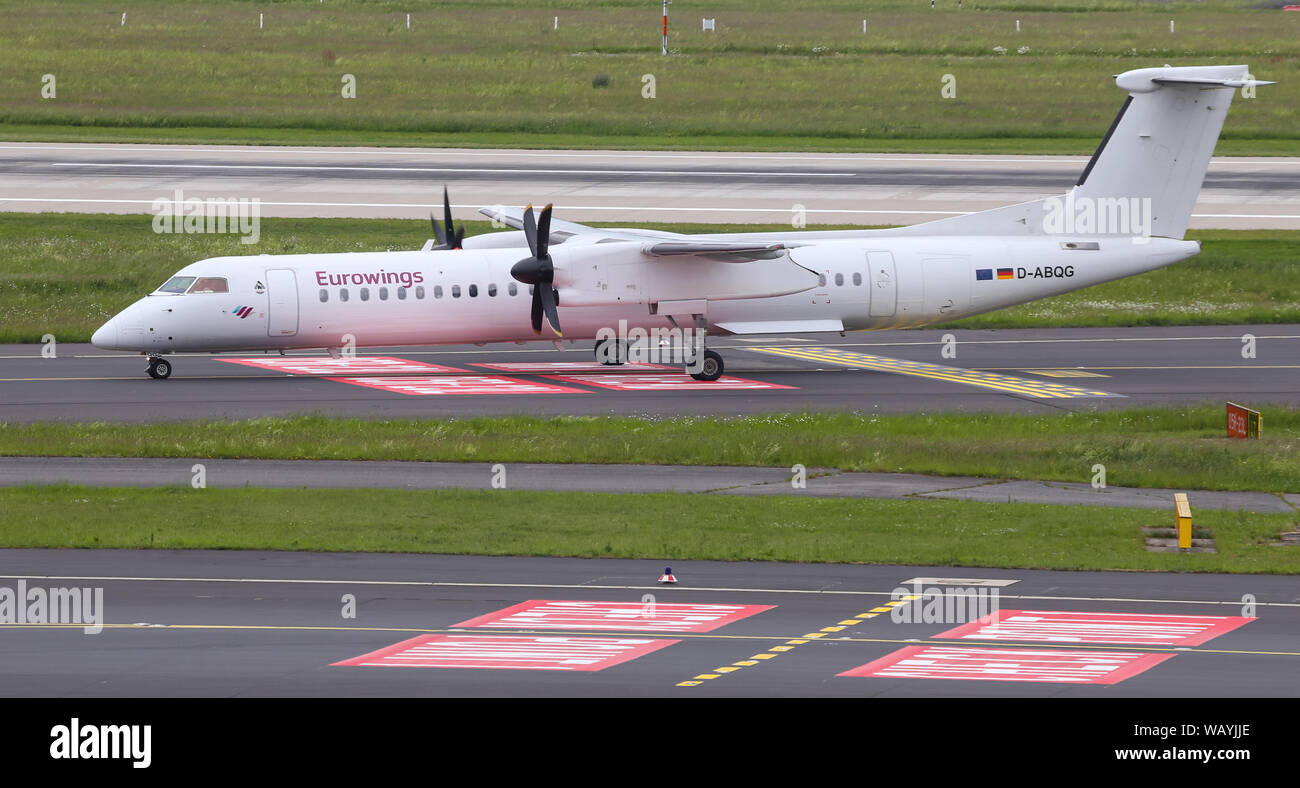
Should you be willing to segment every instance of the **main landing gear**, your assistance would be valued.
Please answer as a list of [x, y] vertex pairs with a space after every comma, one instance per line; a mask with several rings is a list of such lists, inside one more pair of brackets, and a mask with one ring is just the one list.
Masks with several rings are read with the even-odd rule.
[[158, 356], [149, 356], [147, 371], [150, 377], [156, 379], [168, 379], [172, 373], [172, 366], [170, 362], [163, 358]]
[[[700, 381], [716, 381], [724, 374], [724, 361], [720, 354], [712, 350], [704, 349], [702, 359], [697, 362], [693, 359], [688, 360], [687, 369], [693, 379]], [[595, 359], [602, 365], [615, 366], [625, 364], [629, 359], [629, 346], [627, 340], [608, 340], [602, 339], [595, 343], [594, 351]]]
[[612, 340], [603, 339], [595, 341], [594, 352], [596, 361], [601, 364], [611, 366], [621, 365], [627, 362], [629, 357], [629, 346], [627, 340]]
[[724, 369], [724, 363], [722, 357], [717, 352], [705, 349], [702, 361], [698, 365], [698, 371], [691, 372], [691, 377], [700, 381], [716, 381], [722, 376]]

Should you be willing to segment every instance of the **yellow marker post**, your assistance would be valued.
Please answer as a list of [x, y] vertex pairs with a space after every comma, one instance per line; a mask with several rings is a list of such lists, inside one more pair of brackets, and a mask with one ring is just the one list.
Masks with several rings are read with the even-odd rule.
[[1183, 493], [1175, 493], [1176, 526], [1178, 538], [1178, 545], [1180, 549], [1190, 549], [1192, 545], [1192, 516], [1187, 494]]

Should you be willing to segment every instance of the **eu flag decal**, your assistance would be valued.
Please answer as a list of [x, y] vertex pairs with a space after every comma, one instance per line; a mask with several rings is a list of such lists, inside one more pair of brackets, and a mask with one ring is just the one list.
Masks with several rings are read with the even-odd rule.
[[976, 275], [977, 281], [989, 280], [993, 280], [993, 273], [992, 269], [976, 269]]

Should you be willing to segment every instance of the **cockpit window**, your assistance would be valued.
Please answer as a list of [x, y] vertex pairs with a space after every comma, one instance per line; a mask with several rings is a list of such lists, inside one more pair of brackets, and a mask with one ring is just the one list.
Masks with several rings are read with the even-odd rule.
[[197, 277], [187, 276], [174, 276], [163, 285], [159, 287], [156, 292], [165, 293], [185, 293], [194, 282], [196, 281]]
[[188, 291], [190, 293], [227, 293], [229, 292], [227, 279], [218, 277], [200, 277]]

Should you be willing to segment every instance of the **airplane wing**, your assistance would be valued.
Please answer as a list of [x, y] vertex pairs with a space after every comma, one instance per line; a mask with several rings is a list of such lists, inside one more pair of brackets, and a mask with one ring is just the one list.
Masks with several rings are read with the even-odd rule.
[[[643, 240], [648, 237], [683, 237], [676, 234], [647, 231], [637, 231], [602, 229], [563, 220], [552, 217], [550, 228], [552, 243], [557, 243], [575, 236], [588, 236], [594, 239], [609, 238], [620, 240]], [[518, 208], [504, 208], [482, 207], [480, 213], [517, 230], [522, 230], [524, 226], [523, 216], [526, 209]]]
[[[597, 228], [552, 217], [550, 229], [552, 243], [562, 243], [572, 238], [579, 238], [587, 242], [631, 241], [644, 242], [640, 249], [644, 254], [657, 257], [682, 256], [697, 256], [721, 262], [747, 262], [764, 259], [777, 259], [796, 244], [767, 242], [761, 243], [741, 243], [694, 240], [692, 236], [661, 231], [626, 228]], [[484, 208], [479, 209], [480, 213], [516, 229], [522, 229], [524, 209], [514, 208]]]

